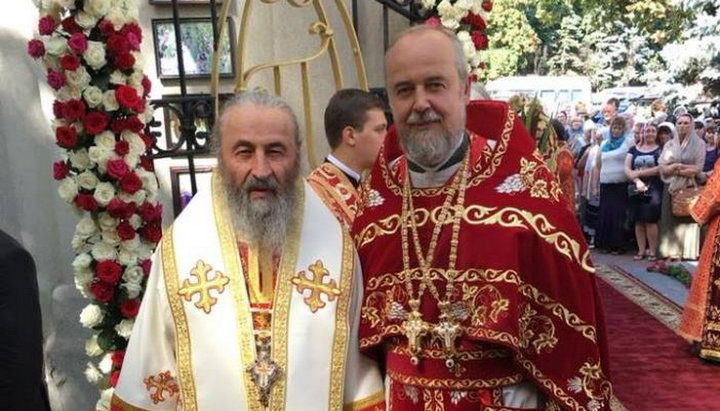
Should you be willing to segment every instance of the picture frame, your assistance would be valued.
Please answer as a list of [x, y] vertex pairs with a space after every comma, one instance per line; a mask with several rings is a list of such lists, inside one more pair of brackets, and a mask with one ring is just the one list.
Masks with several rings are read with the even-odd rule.
[[[190, 169], [186, 166], [181, 166], [177, 167], [170, 167], [170, 177], [172, 198], [174, 217], [177, 217], [193, 197], [190, 178]], [[211, 184], [212, 171], [215, 167], [204, 165], [202, 166], [195, 166], [195, 174], [197, 187], [197, 191], [209, 189]]]
[[[185, 78], [209, 78], [211, 73], [213, 46], [213, 31], [211, 18], [180, 18], [179, 22], [183, 47], [183, 61]], [[152, 27], [156, 66], [159, 79], [179, 79], [179, 63], [176, 52], [175, 33], [173, 19], [152, 19]], [[234, 53], [235, 49], [235, 32], [233, 20], [228, 17], [226, 26], [227, 28], [221, 40], [220, 55], [220, 77], [233, 77], [235, 73]]]
[[[167, 148], [176, 146], [180, 138], [180, 121], [177, 114], [181, 111], [182, 95], [163, 95], [162, 100], [168, 102], [173, 108], [165, 107], [162, 108], [162, 115], [163, 127], [165, 138], [165, 145]], [[209, 137], [212, 131], [214, 116], [211, 107], [203, 104], [201, 108], [198, 104], [194, 109], [195, 118], [196, 136], [204, 133]], [[234, 95], [233, 93], [221, 93], [218, 95], [219, 103], [220, 110], [226, 101]], [[205, 95], [200, 95], [188, 94], [186, 97], [200, 96], [205, 97]], [[184, 144], [181, 149], [187, 148]], [[212, 101], [209, 101], [210, 105], [212, 105]]]

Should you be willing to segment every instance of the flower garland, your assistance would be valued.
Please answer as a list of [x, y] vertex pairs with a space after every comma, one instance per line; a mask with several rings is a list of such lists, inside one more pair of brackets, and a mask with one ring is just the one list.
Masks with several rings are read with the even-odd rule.
[[488, 38], [486, 32], [487, 15], [492, 9], [493, 4], [491, 0], [419, 0], [422, 9], [430, 11], [430, 17], [426, 20], [426, 24], [437, 26], [441, 25], [446, 28], [454, 31], [461, 42], [468, 64], [470, 72], [474, 79], [479, 78], [485, 67], [480, 51], [488, 49]]
[[53, 176], [59, 183], [59, 195], [80, 215], [71, 244], [76, 256], [72, 264], [76, 288], [92, 302], [81, 311], [80, 320], [83, 326], [93, 330], [93, 335], [85, 345], [86, 354], [95, 359], [87, 364], [85, 376], [102, 391], [96, 409], [109, 409], [109, 398], [117, 381], [127, 343], [140, 305], [151, 263], [150, 258], [161, 235], [162, 208], [157, 199], [158, 186], [151, 159], [147, 156], [152, 140], [142, 132], [152, 116], [152, 108], [145, 102], [150, 90], [150, 80], [143, 74], [140, 51], [142, 32], [138, 24], [137, 0], [33, 0], [40, 11], [38, 26], [39, 36], [28, 42], [28, 52], [34, 59], [41, 59], [47, 71], [47, 83], [55, 92], [52, 124], [57, 145], [62, 149], [61, 159], [53, 164]]

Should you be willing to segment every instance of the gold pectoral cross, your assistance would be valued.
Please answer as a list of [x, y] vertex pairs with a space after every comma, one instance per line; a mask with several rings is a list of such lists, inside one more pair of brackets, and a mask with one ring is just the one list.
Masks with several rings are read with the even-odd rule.
[[448, 300], [439, 304], [439, 307], [441, 311], [440, 320], [433, 328], [433, 332], [440, 338], [443, 344], [443, 348], [446, 358], [446, 367], [451, 370], [455, 364], [453, 357], [457, 353], [456, 345], [456, 341], [463, 333], [463, 328], [456, 320], [452, 319], [452, 316], [450, 312], [450, 304]]
[[411, 310], [401, 325], [404, 334], [408, 341], [408, 349], [411, 354], [411, 363], [416, 366], [419, 362], [418, 355], [421, 350], [421, 344], [422, 338], [430, 332], [430, 327], [426, 322], [422, 320], [422, 314], [419, 312], [420, 300], [410, 300], [409, 303]]
[[280, 366], [271, 359], [271, 348], [269, 339], [263, 339], [258, 342], [257, 351], [257, 356], [254, 362], [249, 366], [247, 370], [258, 391], [259, 401], [264, 407], [268, 407], [270, 394], [272, 387], [279, 378], [281, 374]]

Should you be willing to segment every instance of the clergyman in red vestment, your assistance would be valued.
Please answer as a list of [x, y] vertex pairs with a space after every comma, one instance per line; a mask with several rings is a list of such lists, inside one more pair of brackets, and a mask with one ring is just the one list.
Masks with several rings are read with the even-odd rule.
[[532, 139], [505, 103], [492, 101], [469, 102], [470, 83], [461, 45], [452, 31], [420, 25], [403, 33], [386, 55], [386, 83], [395, 124], [386, 137], [379, 156], [361, 190], [361, 202], [352, 230], [362, 264], [365, 288], [361, 313], [360, 348], [384, 364], [389, 410], [609, 410], [611, 395], [603, 314], [587, 247], [575, 220], [562, 199], [562, 189], [534, 147]]

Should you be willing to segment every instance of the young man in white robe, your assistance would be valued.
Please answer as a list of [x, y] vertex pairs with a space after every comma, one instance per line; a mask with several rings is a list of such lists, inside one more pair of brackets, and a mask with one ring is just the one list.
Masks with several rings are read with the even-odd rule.
[[376, 364], [359, 353], [358, 342], [359, 305], [362, 294], [362, 278], [353, 243], [311, 188], [299, 176], [300, 141], [297, 120], [288, 105], [279, 98], [251, 90], [227, 103], [218, 121], [213, 138], [219, 160], [209, 192], [199, 192], [164, 235], [154, 259], [143, 302], [127, 350], [111, 407], [115, 410], [384, 410], [382, 382]]

